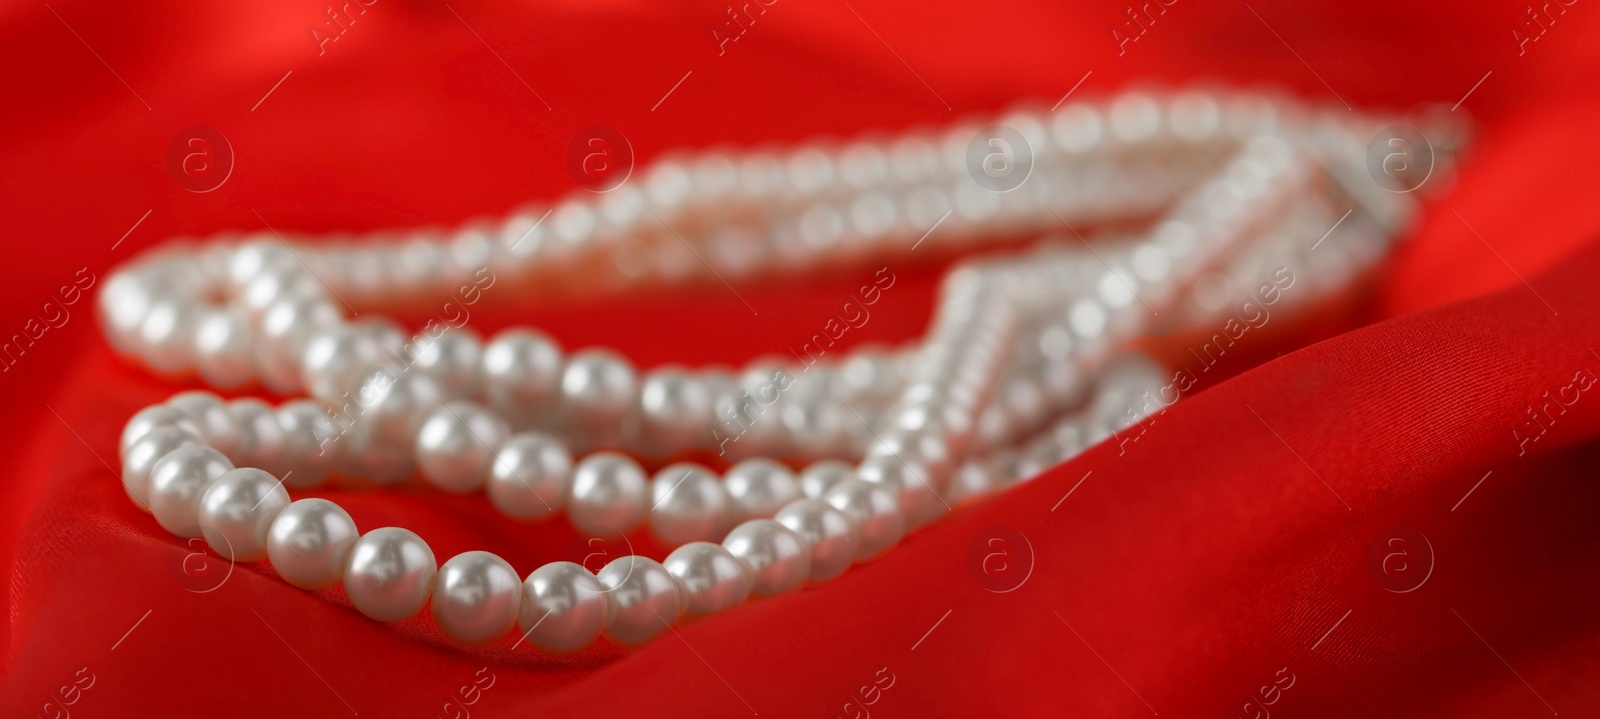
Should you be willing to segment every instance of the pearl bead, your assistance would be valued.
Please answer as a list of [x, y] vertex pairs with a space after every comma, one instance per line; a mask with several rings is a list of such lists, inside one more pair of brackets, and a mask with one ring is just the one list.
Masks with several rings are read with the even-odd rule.
[[302, 381], [302, 359], [312, 338], [338, 325], [344, 316], [339, 309], [324, 298], [316, 297], [289, 297], [278, 301], [266, 309], [259, 322], [260, 332], [256, 346], [255, 360], [263, 383], [278, 392], [286, 393], [299, 389]]
[[571, 456], [560, 442], [546, 435], [529, 432], [512, 435], [499, 446], [487, 482], [487, 493], [492, 504], [509, 517], [521, 519], [535, 519], [548, 516], [564, 506], [572, 467]]
[[503, 442], [509, 433], [505, 422], [497, 416], [470, 402], [454, 401], [433, 410], [419, 430], [416, 443], [417, 463], [431, 483], [449, 492], [462, 493], [474, 491], [482, 487], [494, 462], [494, 448]]
[[725, 475], [724, 485], [736, 516], [742, 519], [770, 517], [785, 504], [801, 496], [800, 489], [792, 472], [783, 465], [765, 458], [751, 458], [733, 465]]
[[710, 387], [697, 376], [679, 368], [661, 368], [646, 374], [639, 396], [641, 433], [658, 447], [673, 449], [706, 444], [709, 439], [708, 426], [712, 419], [713, 401]]
[[223, 400], [213, 393], [197, 390], [181, 392], [169, 399], [166, 404], [189, 417], [200, 429], [199, 436], [210, 446], [227, 455], [235, 451], [239, 440], [239, 429]]
[[575, 527], [592, 534], [611, 532], [626, 533], [635, 528], [644, 517], [646, 512], [647, 480], [643, 472], [633, 460], [623, 455], [611, 452], [598, 452], [583, 459], [574, 468], [570, 493], [567, 501], [569, 519]]
[[667, 630], [682, 612], [682, 599], [678, 584], [662, 565], [645, 557], [631, 555], [620, 557], [607, 564], [597, 575], [597, 579], [608, 591], [604, 634], [614, 642], [626, 646], [637, 646]]
[[559, 654], [571, 653], [589, 645], [600, 635], [606, 619], [608, 602], [606, 589], [594, 575], [580, 565], [570, 562], [554, 562], [543, 566], [528, 575], [522, 585], [518, 619], [519, 628], [528, 641], [544, 651]]
[[805, 499], [792, 502], [778, 512], [774, 520], [795, 532], [807, 542], [811, 556], [809, 576], [812, 582], [824, 582], [837, 576], [846, 570], [855, 559], [860, 545], [860, 533], [854, 520], [847, 514], [820, 499]]
[[954, 505], [986, 495], [1003, 487], [999, 477], [988, 463], [977, 460], [969, 460], [961, 465], [954, 474], [947, 495], [947, 501]]
[[820, 498], [833, 486], [841, 482], [855, 477], [854, 468], [850, 463], [839, 460], [822, 460], [809, 465], [798, 475], [798, 483], [803, 496], [809, 498]]
[[274, 476], [258, 468], [241, 468], [229, 471], [214, 480], [201, 496], [199, 504], [198, 521], [203, 535], [212, 549], [225, 558], [237, 561], [256, 561], [266, 556], [267, 535], [277, 514], [289, 504], [289, 495]]
[[682, 545], [668, 556], [662, 566], [678, 581], [683, 596], [686, 614], [696, 616], [706, 616], [743, 603], [751, 590], [751, 579], [745, 566], [722, 546], [707, 542], [693, 542]]
[[130, 445], [125, 455], [121, 476], [124, 487], [128, 495], [141, 510], [150, 511], [149, 501], [151, 474], [157, 462], [170, 452], [183, 447], [201, 446], [201, 440], [196, 434], [173, 426], [156, 427]]
[[153, 405], [137, 412], [126, 424], [119, 440], [119, 458], [125, 461], [128, 453], [133, 444], [158, 427], [175, 427], [186, 431], [198, 438], [203, 434], [200, 423], [194, 420], [187, 414], [167, 405]]
[[342, 581], [345, 562], [350, 549], [360, 536], [355, 523], [344, 509], [329, 500], [318, 498], [296, 500], [283, 509], [272, 522], [267, 539], [267, 555], [275, 571], [288, 583], [299, 588], [313, 590], [325, 589]]
[[234, 465], [218, 450], [204, 446], [188, 446], [174, 450], [155, 463], [150, 474], [150, 492], [148, 496], [151, 512], [161, 526], [173, 534], [182, 537], [199, 537], [201, 533], [198, 523], [199, 502], [202, 494], [215, 479], [234, 469]]
[[299, 264], [291, 248], [279, 241], [268, 239], [260, 239], [241, 244], [233, 249], [226, 262], [227, 278], [235, 288], [243, 288], [258, 275], [274, 269], [292, 268]]
[[545, 334], [533, 330], [517, 329], [499, 333], [484, 349], [481, 360], [484, 391], [492, 406], [504, 413], [512, 408], [546, 406], [556, 397], [560, 387], [564, 359], [560, 346]]
[[272, 408], [263, 401], [253, 398], [240, 398], [229, 402], [227, 407], [237, 431], [235, 450], [228, 455], [239, 465], [261, 467], [279, 471], [283, 463], [284, 433]]
[[408, 618], [419, 612], [430, 597], [438, 570], [434, 554], [425, 541], [410, 531], [395, 527], [384, 527], [367, 532], [355, 542], [348, 553], [344, 569], [344, 588], [353, 605], [366, 616], [379, 621], [392, 622]]
[[416, 342], [411, 353], [411, 371], [418, 371], [433, 378], [448, 397], [461, 399], [475, 397], [481, 385], [481, 368], [482, 344], [478, 334], [467, 328], [451, 328], [435, 336], [424, 336]]
[[861, 560], [869, 560], [881, 555], [899, 541], [906, 531], [906, 521], [895, 495], [882, 486], [860, 479], [852, 479], [841, 483], [830, 489], [824, 497], [825, 501], [854, 519], [860, 531], [860, 546], [856, 557]]
[[161, 299], [152, 303], [139, 325], [136, 345], [149, 368], [160, 374], [172, 375], [194, 365], [195, 330], [198, 318], [198, 309], [189, 303], [170, 299]]
[[413, 373], [394, 374], [385, 369], [376, 370], [359, 389], [359, 404], [345, 406], [343, 411], [352, 416], [350, 431], [357, 447], [410, 451], [412, 447], [423, 419], [444, 401], [443, 394], [435, 381], [428, 377]]
[[303, 399], [289, 402], [278, 408], [276, 415], [282, 434], [281, 455], [283, 459], [284, 484], [298, 488], [316, 487], [325, 481], [337, 461], [341, 428], [328, 413], [326, 404], [319, 400]]
[[943, 483], [927, 466], [914, 460], [904, 461], [896, 457], [879, 457], [869, 459], [858, 468], [858, 474], [863, 480], [883, 486], [896, 494], [898, 503], [906, 517], [908, 530], [926, 523], [949, 508], [938, 492]]
[[404, 335], [386, 323], [357, 322], [351, 324], [333, 326], [317, 334], [307, 342], [300, 368], [306, 385], [314, 396], [332, 401], [357, 387], [375, 369], [394, 365], [404, 344]]
[[637, 389], [637, 378], [633, 367], [622, 356], [607, 350], [584, 350], [572, 355], [562, 375], [561, 384], [562, 403], [568, 418], [585, 431], [618, 425], [635, 400]]
[[495, 554], [482, 551], [469, 551], [448, 559], [439, 569], [432, 597], [432, 613], [437, 626], [449, 637], [464, 644], [479, 645], [490, 643], [506, 635], [516, 622], [521, 598], [522, 582], [510, 564]]
[[719, 538], [730, 523], [731, 512], [729, 499], [721, 484], [710, 470], [694, 463], [677, 463], [659, 470], [651, 482], [652, 505], [649, 524], [652, 533], [666, 545], [673, 546], [701, 540], [713, 540]]
[[752, 519], [736, 527], [723, 541], [722, 545], [750, 571], [753, 592], [765, 596], [777, 595], [800, 587], [808, 578], [810, 570], [810, 549], [800, 535], [782, 524], [770, 519]]
[[228, 389], [240, 386], [251, 380], [255, 372], [252, 356], [253, 345], [247, 318], [243, 313], [235, 310], [217, 310], [204, 313], [196, 329], [196, 364], [201, 377], [211, 386]]

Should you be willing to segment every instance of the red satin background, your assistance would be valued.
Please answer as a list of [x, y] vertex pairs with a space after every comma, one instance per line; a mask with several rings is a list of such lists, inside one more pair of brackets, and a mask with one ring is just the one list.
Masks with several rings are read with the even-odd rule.
[[[361, 618], [336, 591], [315, 595], [282, 584], [266, 566], [240, 566], [216, 592], [188, 592], [170, 571], [185, 549], [127, 501], [115, 477], [116, 437], [128, 415], [178, 390], [111, 355], [84, 300], [1, 376], [6, 501], [0, 504], [0, 564], [6, 573], [3, 715], [32, 716], [84, 667], [96, 681], [70, 708], [75, 716], [445, 716], [444, 703], [485, 666], [496, 682], [469, 707], [473, 715], [849, 716], [843, 705], [885, 667], [896, 681], [870, 709], [875, 716], [1249, 716], [1242, 704], [1285, 667], [1296, 681], [1268, 710], [1288, 716], [1592, 716], [1600, 713], [1600, 537], [1594, 476], [1600, 398], [1585, 392], [1522, 457], [1511, 430], [1581, 370], [1600, 371], [1595, 235], [1600, 8], [1578, 1], [1539, 40], [1519, 47], [1525, 2], [1174, 3], [1123, 56], [1111, 38], [1126, 3], [776, 3], [721, 57], [711, 35], [727, 5], [559, 2], [519, 6], [379, 0], [321, 57], [307, 30], [326, 5], [299, 0], [237, 7], [198, 3], [95, 4], [70, 0], [0, 8], [5, 250], [0, 335], [15, 334], [80, 267], [98, 276], [168, 237], [260, 228], [317, 231], [452, 223], [571, 191], [563, 153], [576, 130], [601, 123], [625, 132], [643, 162], [673, 148], [783, 141], [943, 122], [1030, 96], [1050, 105], [1074, 86], [1086, 98], [1138, 83], [1216, 82], [1285, 88], [1311, 102], [1368, 107], [1461, 101], [1480, 133], [1454, 188], [1438, 183], [1419, 229], [1390, 262], [1371, 297], [1333, 329], [1248, 337], [1211, 372], [1238, 377], [1195, 394], [1154, 420], [1135, 444], [1103, 446], [1000, 498], [961, 511], [829, 586], [735, 610], [633, 651], [602, 645], [573, 657], [452, 646], [422, 619], [386, 626]], [[757, 316], [718, 285], [572, 306], [515, 308], [473, 318], [482, 331], [525, 321], [548, 328], [569, 347], [610, 344], [646, 368], [666, 362], [735, 363], [798, 344], [860, 277], [740, 287]], [[566, 555], [571, 535], [559, 525], [527, 526], [498, 517], [482, 499], [405, 492], [337, 495], [363, 529], [394, 524], [418, 531], [442, 558], [471, 549], [495, 550], [523, 571]], [[239, 159], [229, 182], [207, 195], [184, 191], [168, 176], [163, 154], [175, 132], [199, 124], [227, 135]], [[1397, 525], [1425, 534], [1438, 558], [1429, 580], [1413, 593], [1386, 592], [1366, 565], [1369, 545]], [[1020, 532], [1036, 555], [1031, 578], [1013, 593], [989, 593], [968, 573], [967, 547], [997, 525]], [[911, 267], [852, 341], [909, 339], [926, 323], [936, 269]]]

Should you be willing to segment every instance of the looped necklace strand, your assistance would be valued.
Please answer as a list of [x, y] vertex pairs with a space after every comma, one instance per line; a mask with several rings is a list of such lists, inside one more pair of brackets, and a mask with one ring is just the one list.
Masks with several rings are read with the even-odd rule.
[[[1188, 387], [1129, 346], [1145, 337], [1218, 328], [1242, 288], [1269, 294], [1291, 311], [1337, 292], [1381, 259], [1414, 212], [1414, 199], [1366, 180], [1366, 140], [1386, 122], [1246, 94], [1125, 94], [1105, 104], [1072, 103], [1054, 112], [1021, 109], [998, 118], [1032, 154], [1024, 182], [998, 188], [967, 161], [974, 125], [781, 152], [706, 153], [659, 161], [636, 183], [444, 232], [420, 231], [347, 244], [262, 237], [158, 249], [115, 271], [99, 297], [103, 324], [113, 346], [166, 376], [195, 373], [219, 390], [259, 383], [277, 392], [310, 395], [278, 406], [191, 390], [135, 414], [121, 435], [122, 481], [131, 500], [178, 537], [199, 537], [231, 561], [267, 561], [292, 586], [314, 590], [341, 584], [355, 609], [378, 621], [402, 621], [428, 606], [441, 632], [466, 645], [495, 642], [518, 625], [523, 639], [548, 652], [578, 651], [602, 634], [625, 646], [645, 642], [675, 623], [835, 578], [963, 502], [1026, 480], [1166, 407]], [[508, 329], [485, 341], [469, 328], [432, 322], [415, 336], [369, 310], [454, 291], [467, 303], [497, 287], [573, 294], [749, 278], [821, 268], [860, 268], [913, 251], [967, 252], [1024, 232], [1044, 235], [1031, 249], [968, 257], [943, 279], [932, 324], [922, 340], [898, 350], [869, 345], [829, 355], [837, 325], [789, 360], [757, 360], [740, 373], [669, 366], [642, 373], [607, 349], [566, 350], [535, 328]], [[416, 473], [448, 493], [484, 492], [503, 514], [532, 521], [563, 513], [581, 533], [627, 533], [643, 526], [673, 550], [664, 562], [624, 555], [595, 572], [569, 561], [545, 564], [524, 577], [498, 555], [472, 550], [438, 565], [429, 544], [402, 527], [359, 530], [346, 512], [329, 500], [288, 495], [338, 477], [392, 485]], [[719, 451], [741, 458], [721, 475], [699, 464], [676, 462], [648, 475], [638, 460], [688, 450]], [[869, 272], [847, 321], [894, 287], [888, 267]], [[1076, 225], [1128, 229], [1078, 236]]]

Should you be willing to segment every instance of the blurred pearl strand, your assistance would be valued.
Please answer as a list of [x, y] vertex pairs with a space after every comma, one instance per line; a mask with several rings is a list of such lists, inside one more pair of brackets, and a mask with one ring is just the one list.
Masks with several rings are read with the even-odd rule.
[[[967, 174], [966, 145], [981, 125], [785, 152], [717, 153], [661, 161], [638, 184], [518, 212], [502, 223], [476, 223], [454, 234], [425, 230], [357, 245], [285, 243], [276, 238], [166, 247], [115, 272], [99, 298], [111, 344], [165, 375], [195, 372], [219, 389], [260, 382], [277, 391], [311, 393], [275, 409], [253, 398], [225, 401], [208, 392], [185, 392], [133, 416], [120, 441], [129, 498], [179, 537], [203, 536], [216, 553], [237, 561], [267, 560], [292, 585], [315, 590], [341, 583], [358, 611], [385, 622], [411, 617], [429, 602], [440, 630], [464, 644], [493, 642], [519, 623], [528, 641], [550, 652], [576, 651], [603, 633], [623, 645], [644, 642], [673, 622], [833, 578], [853, 563], [874, 558], [957, 502], [1020, 482], [1140, 420], [1169, 376], [1143, 356], [1112, 353], [1149, 331], [1209, 327], [1216, 317], [1192, 311], [1202, 274], [1225, 272], [1239, 285], [1253, 287], [1275, 266], [1316, 266], [1323, 278], [1296, 303], [1335, 291], [1380, 257], [1413, 210], [1410, 197], [1373, 190], [1361, 176], [1365, 141], [1382, 123], [1249, 95], [1129, 93], [1105, 105], [1074, 103], [1053, 112], [1022, 110], [1001, 117], [1035, 152], [1030, 178], [1010, 193], [986, 191]], [[861, 347], [836, 359], [757, 360], [742, 374], [668, 367], [639, 375], [624, 357], [598, 348], [569, 354], [537, 329], [509, 329], [486, 343], [465, 327], [412, 338], [387, 318], [345, 319], [344, 302], [381, 307], [453, 290], [482, 293], [501, 281], [590, 292], [829, 267], [857, 267], [930, 238], [941, 249], [977, 247], [995, 236], [1152, 217], [1151, 229], [1089, 244], [1048, 238], [1023, 254], [967, 261], [945, 278], [928, 336], [910, 350]], [[490, 552], [466, 552], [438, 566], [428, 544], [406, 529], [387, 527], [360, 533], [346, 512], [325, 499], [290, 500], [286, 487], [315, 487], [335, 472], [389, 485], [416, 470], [444, 492], [484, 491], [507, 516], [533, 520], [562, 512], [583, 532], [627, 532], [643, 525], [676, 550], [663, 562], [624, 556], [594, 574], [572, 562], [551, 563], [523, 578]], [[650, 475], [619, 448], [648, 455], [721, 447], [744, 457], [720, 477], [700, 464], [674, 463]], [[1312, 256], [1308, 238], [1337, 221], [1347, 229]], [[815, 460], [798, 475], [769, 455]], [[881, 270], [862, 290], [887, 290]]]

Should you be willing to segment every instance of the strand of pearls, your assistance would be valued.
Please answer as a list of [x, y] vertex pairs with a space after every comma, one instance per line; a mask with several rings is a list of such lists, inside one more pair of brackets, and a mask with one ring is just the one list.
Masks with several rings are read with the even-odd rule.
[[[226, 401], [206, 391], [185, 392], [134, 415], [121, 435], [122, 480], [131, 500], [177, 536], [204, 538], [216, 553], [236, 561], [268, 560], [288, 583], [311, 590], [342, 583], [355, 608], [380, 622], [405, 619], [429, 604], [440, 630], [466, 644], [493, 642], [518, 625], [529, 642], [550, 652], [576, 651], [603, 634], [624, 645], [645, 642], [675, 622], [827, 580], [883, 552], [954, 505], [1024, 480], [1129, 426], [1156, 408], [1168, 374], [1145, 357], [1115, 351], [1150, 333], [1207, 328], [1231, 299], [1205, 280], [1251, 288], [1275, 265], [1316, 266], [1326, 277], [1297, 303], [1336, 291], [1379, 258], [1406, 218], [1412, 201], [1353, 183], [1374, 119], [1336, 116], [1244, 95], [1130, 93], [1105, 105], [1072, 104], [1055, 113], [1026, 109], [1002, 117], [1034, 150], [1032, 176], [1010, 193], [986, 191], [966, 171], [967, 144], [980, 125], [787, 152], [711, 153], [659, 162], [636, 187], [517, 212], [505, 223], [474, 223], [453, 235], [427, 230], [349, 246], [264, 240], [167, 247], [114, 273], [99, 303], [110, 342], [164, 375], [194, 372], [219, 389], [259, 382], [278, 391], [311, 393], [276, 408], [252, 397]], [[565, 350], [535, 328], [509, 329], [486, 342], [464, 327], [412, 337], [384, 317], [346, 320], [342, 305], [395, 306], [442, 291], [483, 294], [499, 282], [555, 289], [561, 277], [582, 275], [589, 291], [838, 266], [906, 253], [939, 225], [941, 251], [977, 246], [1008, 234], [1142, 219], [1150, 227], [1091, 242], [1047, 237], [1026, 253], [963, 263], [945, 279], [929, 334], [913, 347], [752, 362], [742, 373], [669, 367], [642, 374], [609, 349]], [[628, 533], [643, 526], [674, 551], [662, 562], [628, 555], [595, 572], [568, 562], [549, 563], [523, 578], [502, 558], [474, 550], [439, 564], [422, 538], [396, 526], [360, 533], [346, 512], [327, 499], [290, 500], [287, 488], [313, 488], [336, 474], [392, 485], [415, 473], [451, 494], [483, 491], [500, 512], [530, 521], [562, 513], [583, 533]], [[629, 453], [660, 456], [688, 448], [722, 449], [742, 458], [723, 474], [683, 461], [649, 474]], [[1304, 239], [1350, 214], [1350, 239], [1311, 255]], [[882, 270], [861, 290], [864, 298], [893, 286]], [[770, 457], [806, 459], [799, 473]]]

